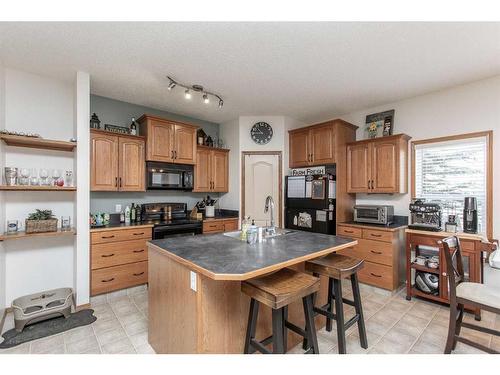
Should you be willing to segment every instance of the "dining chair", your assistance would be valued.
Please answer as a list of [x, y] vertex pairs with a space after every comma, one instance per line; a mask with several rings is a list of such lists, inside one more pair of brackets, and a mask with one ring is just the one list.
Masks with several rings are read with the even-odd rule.
[[449, 354], [455, 349], [458, 341], [486, 352], [494, 354], [498, 354], [499, 352], [464, 337], [460, 336], [461, 328], [467, 328], [489, 334], [500, 336], [500, 331], [495, 330], [469, 323], [463, 322], [464, 310], [465, 305], [475, 307], [498, 314], [500, 314], [500, 291], [481, 283], [471, 282], [466, 281], [459, 238], [455, 236], [451, 236], [438, 242], [441, 251], [444, 255], [446, 263], [446, 275], [448, 280], [450, 308], [450, 315], [448, 335], [444, 353]]

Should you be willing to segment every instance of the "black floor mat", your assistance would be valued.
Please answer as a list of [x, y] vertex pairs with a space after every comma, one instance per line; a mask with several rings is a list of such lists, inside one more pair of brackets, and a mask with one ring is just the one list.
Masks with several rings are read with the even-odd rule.
[[34, 340], [53, 335], [78, 327], [90, 324], [98, 319], [93, 314], [95, 310], [89, 309], [85, 309], [72, 314], [66, 320], [63, 316], [40, 322], [29, 325], [26, 326], [22, 332], [18, 332], [14, 329], [5, 332], [2, 336], [5, 340], [0, 343], [0, 349], [6, 349]]

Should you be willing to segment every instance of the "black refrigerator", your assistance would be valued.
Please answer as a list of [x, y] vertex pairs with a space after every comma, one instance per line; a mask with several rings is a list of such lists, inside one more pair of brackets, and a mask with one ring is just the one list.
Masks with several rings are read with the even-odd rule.
[[285, 224], [286, 228], [334, 235], [336, 234], [336, 179], [334, 174], [327, 173], [322, 175], [292, 176], [286, 176], [285, 181]]

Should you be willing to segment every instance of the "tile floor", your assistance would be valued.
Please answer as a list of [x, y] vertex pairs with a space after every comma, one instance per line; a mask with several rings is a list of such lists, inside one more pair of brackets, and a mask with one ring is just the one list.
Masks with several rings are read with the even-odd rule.
[[[378, 289], [363, 285], [361, 289], [369, 346], [367, 350], [360, 348], [357, 326], [351, 327], [347, 333], [347, 353], [380, 353], [402, 354], [406, 353], [439, 354], [443, 352], [447, 331], [449, 309], [446, 307], [416, 299], [407, 302], [404, 289], [392, 296]], [[92, 299], [92, 306], [98, 319], [91, 325], [77, 328], [57, 335], [27, 343], [14, 348], [0, 351], [0, 353], [47, 353], [96, 354], [135, 353], [144, 354], [155, 353], [147, 341], [147, 324], [148, 320], [147, 290], [143, 286]], [[331, 333], [323, 329], [318, 332], [318, 339], [321, 353], [337, 353], [337, 342], [335, 328]], [[470, 338], [496, 349], [500, 351], [500, 338], [464, 329], [464, 334]], [[500, 329], [500, 317], [484, 311], [480, 324], [492, 328]], [[459, 343], [455, 353], [482, 353], [475, 349]], [[346, 319], [354, 315], [354, 308], [345, 305]], [[4, 330], [10, 329], [13, 325], [12, 317], [8, 316]], [[301, 353], [301, 345], [297, 345], [290, 353]], [[345, 295], [350, 298], [350, 288], [345, 285]], [[472, 321], [473, 317], [469, 315], [464, 319]]]

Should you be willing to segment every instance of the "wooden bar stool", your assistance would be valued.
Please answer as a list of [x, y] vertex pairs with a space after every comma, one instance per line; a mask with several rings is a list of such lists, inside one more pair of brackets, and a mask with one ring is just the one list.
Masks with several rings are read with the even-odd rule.
[[[364, 261], [343, 255], [337, 254], [330, 254], [328, 256], [306, 262], [306, 270], [312, 272], [314, 276], [323, 275], [329, 277], [329, 282], [327, 303], [320, 307], [314, 307], [315, 315], [320, 314], [326, 316], [326, 330], [331, 332], [332, 326], [332, 320], [336, 320], [337, 326], [338, 349], [340, 354], [346, 354], [346, 346], [345, 331], [357, 322], [361, 347], [365, 349], [368, 348], [367, 338], [362, 309], [361, 299], [357, 274], [357, 271], [363, 267]], [[352, 301], [342, 297], [342, 279], [350, 277], [354, 300]], [[356, 314], [347, 322], [344, 321], [343, 303], [350, 305], [355, 307]], [[309, 346], [306, 338], [303, 344], [305, 350]], [[332, 311], [335, 303], [335, 313]]]
[[[272, 274], [242, 282], [241, 287], [242, 292], [248, 295], [251, 299], [244, 351], [245, 354], [252, 353], [256, 350], [266, 354], [272, 352], [265, 347], [272, 342], [273, 349], [272, 353], [285, 354], [287, 347], [287, 328], [306, 338], [312, 343], [308, 353], [319, 354], [316, 332], [314, 321], [313, 301], [312, 296], [319, 290], [320, 284], [319, 278], [300, 272], [286, 268]], [[255, 335], [259, 306], [259, 302], [272, 308], [272, 335], [261, 341], [255, 340]], [[302, 298], [306, 325], [305, 330], [289, 322], [287, 317], [289, 304]]]

